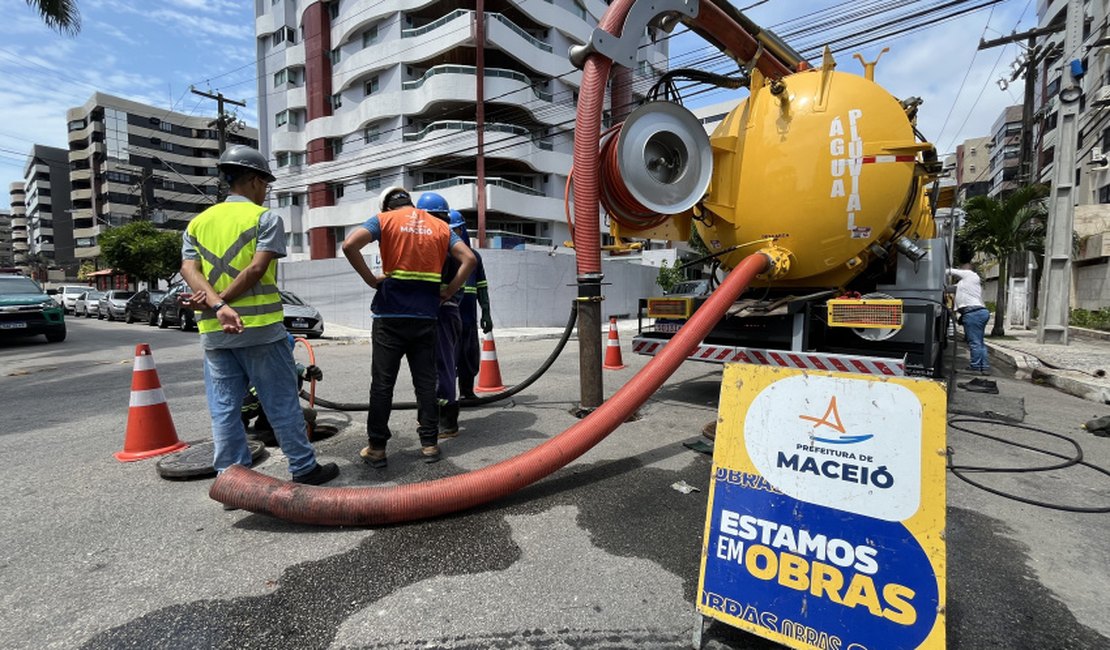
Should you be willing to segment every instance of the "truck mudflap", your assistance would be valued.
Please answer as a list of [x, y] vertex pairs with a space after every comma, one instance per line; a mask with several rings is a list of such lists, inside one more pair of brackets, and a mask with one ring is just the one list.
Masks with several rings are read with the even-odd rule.
[[[691, 360], [721, 364], [734, 362], [808, 370], [822, 370], [886, 376], [906, 376], [906, 358], [899, 359], [838, 354], [760, 349], [736, 346], [706, 344], [702, 343], [687, 358]], [[667, 342], [667, 340], [637, 336], [632, 339], [632, 349], [634, 353], [650, 356], [657, 354]]]

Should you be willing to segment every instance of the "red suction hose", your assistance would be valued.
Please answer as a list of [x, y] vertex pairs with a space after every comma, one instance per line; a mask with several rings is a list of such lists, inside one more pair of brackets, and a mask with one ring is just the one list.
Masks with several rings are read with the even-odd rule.
[[210, 490], [210, 497], [227, 505], [299, 523], [322, 525], [379, 525], [424, 519], [467, 509], [501, 498], [547, 476], [579, 457], [602, 440], [650, 397], [688, 356], [748, 286], [754, 277], [769, 268], [769, 258], [761, 253], [750, 256], [739, 264], [687, 323], [642, 370], [590, 415], [554, 438], [520, 455], [488, 467], [452, 477], [422, 483], [385, 487], [319, 487], [303, 485], [265, 476], [243, 466], [233, 466], [219, 476]]

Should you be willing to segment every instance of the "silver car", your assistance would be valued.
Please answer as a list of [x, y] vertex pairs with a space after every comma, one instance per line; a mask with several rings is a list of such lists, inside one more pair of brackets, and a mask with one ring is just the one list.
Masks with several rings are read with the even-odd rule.
[[291, 333], [309, 338], [318, 338], [323, 335], [324, 325], [322, 317], [316, 309], [306, 303], [294, 293], [287, 291], [279, 291], [283, 307], [285, 328]]
[[129, 290], [110, 290], [101, 297], [97, 315], [98, 319], [105, 318], [110, 321], [124, 318], [127, 302], [136, 293]]
[[98, 312], [99, 301], [103, 295], [103, 292], [92, 290], [88, 290], [77, 297], [74, 304], [74, 316], [82, 316], [89, 318], [96, 316]]

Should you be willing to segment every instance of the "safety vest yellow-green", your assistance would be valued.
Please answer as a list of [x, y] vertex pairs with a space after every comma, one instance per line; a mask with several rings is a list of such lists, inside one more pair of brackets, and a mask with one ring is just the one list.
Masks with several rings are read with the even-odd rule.
[[[187, 230], [194, 241], [200, 257], [202, 271], [210, 284], [218, 292], [223, 292], [252, 260], [256, 251], [260, 216], [268, 209], [247, 201], [235, 201], [217, 204], [207, 209], [189, 223]], [[240, 316], [245, 328], [256, 328], [282, 322], [283, 310], [276, 282], [276, 260], [272, 260], [265, 272], [256, 284], [228, 303]], [[222, 330], [214, 310], [204, 309], [197, 319], [198, 330], [203, 334]]]

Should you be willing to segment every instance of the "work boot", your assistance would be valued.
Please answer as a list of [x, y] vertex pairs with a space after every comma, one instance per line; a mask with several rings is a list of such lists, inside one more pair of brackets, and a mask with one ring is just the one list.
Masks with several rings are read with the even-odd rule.
[[456, 437], [459, 432], [459, 426], [458, 421], [460, 410], [459, 404], [457, 403], [449, 403], [440, 407], [439, 418], [439, 430], [438, 435], [439, 439], [448, 439]]
[[429, 464], [437, 462], [441, 459], [441, 453], [438, 445], [433, 444], [429, 446], [423, 446], [421, 452], [422, 458], [424, 462]]
[[386, 449], [377, 449], [367, 446], [362, 449], [359, 454], [365, 463], [376, 468], [383, 468], [387, 466]]
[[294, 476], [292, 480], [297, 483], [312, 485], [321, 485], [330, 481], [339, 475], [339, 469], [336, 463], [326, 463], [322, 465], [318, 463], [310, 471], [299, 476]]

